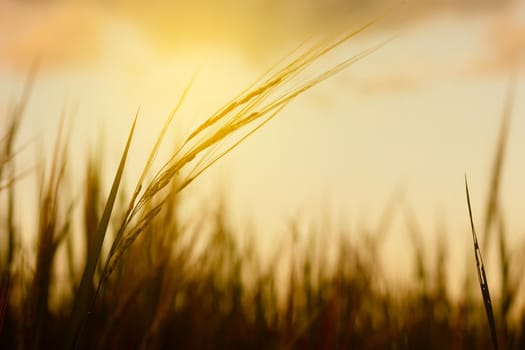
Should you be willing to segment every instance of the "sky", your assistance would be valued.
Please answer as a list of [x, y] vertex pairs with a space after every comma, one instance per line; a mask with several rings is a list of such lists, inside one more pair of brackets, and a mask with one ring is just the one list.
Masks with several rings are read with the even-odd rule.
[[[132, 183], [163, 122], [190, 81], [195, 79], [161, 158], [167, 156], [183, 130], [187, 130], [237, 94], [296, 47], [351, 30], [372, 19], [383, 17], [376, 25], [345, 44], [317, 68], [325, 68], [389, 38], [386, 46], [294, 100], [279, 116], [201, 176], [186, 192], [189, 213], [214, 201], [221, 193], [231, 212], [231, 222], [241, 230], [254, 224], [263, 247], [271, 251], [273, 242], [282, 240], [293, 219], [320, 224], [327, 218], [350, 229], [350, 235], [363, 227], [374, 227], [391, 198], [402, 202], [397, 226], [385, 242], [387, 261], [408, 265], [405, 217], [412, 215], [427, 234], [426, 242], [431, 248], [437, 228], [445, 225], [449, 241], [458, 242], [456, 259], [462, 259], [469, 239], [463, 179], [464, 172], [469, 176], [475, 218], [481, 222], [501, 115], [511, 75], [517, 80], [502, 189], [502, 200], [513, 241], [519, 242], [525, 234], [525, 223], [522, 213], [525, 197], [525, 63], [525, 1], [422, 0], [418, 1], [273, 0], [183, 1], [112, 1], [53, 1], [41, 2], [0, 0], [0, 116], [20, 93], [30, 67], [38, 61], [38, 75], [22, 127], [20, 143], [32, 139], [38, 151], [50, 152], [63, 108], [70, 112], [72, 173], [80, 173], [90, 149], [102, 148], [108, 177], [115, 168], [134, 114], [140, 106], [138, 130], [129, 163], [128, 182]], [[34, 150], [21, 156], [29, 164], [36, 158]]]

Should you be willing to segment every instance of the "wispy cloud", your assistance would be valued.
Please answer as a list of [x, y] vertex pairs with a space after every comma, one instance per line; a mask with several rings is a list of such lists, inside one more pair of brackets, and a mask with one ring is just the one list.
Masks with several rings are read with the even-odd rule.
[[69, 5], [64, 3], [48, 4], [42, 4], [2, 1], [0, 5], [0, 64], [11, 68], [25, 70], [35, 60], [41, 61], [45, 68], [72, 63], [91, 62], [99, 55], [101, 31], [99, 13], [95, 8], [76, 4]]
[[486, 45], [484, 55], [480, 57], [471, 67], [466, 69], [470, 74], [493, 74], [505, 71], [519, 71], [525, 68], [525, 18], [518, 18], [513, 14], [509, 14], [496, 20], [487, 32], [486, 39]]
[[388, 75], [381, 78], [376, 78], [364, 79], [358, 82], [355, 86], [358, 87], [358, 91], [366, 95], [373, 95], [386, 93], [399, 92], [405, 91], [416, 88], [420, 85], [423, 80], [421, 77], [407, 74], [398, 73]]
[[426, 21], [407, 33], [411, 34], [409, 39], [394, 43], [396, 49], [382, 58], [383, 62], [390, 58], [390, 64], [380, 66], [373, 74], [368, 73], [355, 79], [351, 84], [358, 91], [366, 95], [387, 94], [407, 91], [453, 79], [468, 79], [525, 72], [525, 3], [516, 3], [511, 7], [506, 7], [495, 13], [487, 13], [483, 16], [467, 18], [449, 14], [431, 24]]
[[183, 2], [164, 1], [146, 2], [140, 0], [116, 1], [109, 4], [82, 2], [56, 1], [43, 3], [0, 0], [0, 64], [17, 69], [24, 69], [36, 57], [41, 56], [48, 66], [95, 62], [104, 53], [107, 24], [113, 21], [123, 21], [138, 31], [151, 46], [161, 54], [165, 52], [176, 52], [190, 45], [218, 45], [222, 44], [235, 45], [251, 56], [256, 58], [277, 47], [290, 47], [290, 41], [297, 42], [309, 34], [322, 31], [328, 28], [347, 26], [372, 17], [388, 9], [391, 14], [384, 23], [383, 29], [402, 26], [416, 26], [427, 18], [445, 13], [464, 17], [503, 11], [516, 2], [511, 0], [413, 0], [409, 1], [395, 0], [286, 0], [278, 1], [256, 0], [198, 0]]

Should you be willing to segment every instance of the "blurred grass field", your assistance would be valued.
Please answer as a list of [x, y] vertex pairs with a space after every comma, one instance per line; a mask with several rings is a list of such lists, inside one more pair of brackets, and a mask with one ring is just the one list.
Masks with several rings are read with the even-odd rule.
[[[135, 121], [130, 118], [130, 132], [109, 190], [101, 167], [106, 157], [103, 148], [81, 160], [83, 170], [75, 169], [81, 176], [71, 177], [71, 155], [68, 147], [69, 121], [65, 110], [52, 153], [31, 168], [17, 161], [29, 141], [19, 133], [39, 70], [30, 73], [25, 88], [7, 109], [0, 135], [0, 349], [76, 348], [81, 349], [251, 348], [270, 349], [492, 349], [491, 336], [476, 275], [476, 263], [471, 249], [464, 252], [463, 267], [449, 259], [449, 248], [458, 243], [444, 237], [470, 235], [465, 201], [465, 231], [452, 233], [442, 232], [435, 242], [424, 242], [436, 228], [407, 213], [403, 219], [412, 243], [395, 254], [413, 256], [410, 283], [392, 282], [381, 255], [395, 219], [408, 211], [395, 194], [378, 214], [378, 226], [350, 232], [349, 228], [330, 225], [308, 225], [309, 217], [295, 216], [282, 240], [265, 260], [260, 254], [254, 232], [231, 226], [223, 200], [229, 194], [218, 190], [214, 202], [203, 205], [182, 220], [179, 214], [187, 199], [183, 191], [207, 169], [255, 133], [298, 96], [382, 47], [372, 47], [329, 67], [304, 77], [303, 73], [331, 50], [368, 28], [368, 24], [359, 30], [296, 52], [194, 128], [187, 131], [182, 142], [157, 169], [154, 165], [170, 126], [191, 87], [190, 83], [166, 120], [131, 192], [122, 182], [134, 181], [126, 177], [133, 151]], [[525, 349], [525, 305], [520, 297], [523, 289], [523, 244], [511, 246], [500, 191], [512, 111], [513, 89], [511, 84], [504, 105], [493, 159], [482, 217], [474, 217], [484, 255], [493, 254], [485, 263], [496, 273], [488, 276], [500, 349]], [[35, 232], [25, 232], [18, 220], [21, 208], [38, 206]], [[19, 194], [16, 184], [25, 177], [35, 177], [38, 192], [31, 203]], [[452, 294], [449, 275], [459, 268], [466, 271], [459, 296]], [[78, 196], [70, 191], [71, 183], [81, 184], [82, 192]], [[458, 182], [462, 181], [462, 169], [458, 169]]]

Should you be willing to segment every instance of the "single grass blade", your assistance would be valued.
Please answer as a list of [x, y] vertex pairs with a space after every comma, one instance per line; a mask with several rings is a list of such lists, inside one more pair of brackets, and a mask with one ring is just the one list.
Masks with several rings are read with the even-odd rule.
[[89, 299], [93, 278], [100, 255], [102, 246], [116, 198], [119, 187], [125, 166], [129, 149], [135, 128], [138, 115], [138, 110], [129, 134], [125, 148], [110, 192], [96, 233], [94, 247], [90, 256], [88, 256], [79, 288], [78, 294], [72, 312], [72, 319], [66, 336], [65, 349], [73, 349], [75, 345], [82, 327], [88, 316], [87, 312]]
[[497, 350], [498, 349], [498, 345], [496, 329], [494, 315], [490, 295], [489, 288], [485, 272], [481, 251], [478, 242], [473, 220], [469, 191], [468, 187], [467, 178], [465, 174], [465, 185], [468, 208], [472, 234], [477, 268], [477, 273], [483, 299], [492, 339], [494, 349]]
[[117, 250], [120, 246], [126, 228], [130, 222], [137, 208], [135, 204], [141, 190], [142, 190], [145, 179], [149, 172], [170, 125], [171, 125], [175, 116], [180, 109], [190, 90], [197, 75], [194, 75], [186, 87], [174, 108], [166, 120], [153, 148], [151, 150], [146, 164], [137, 183], [135, 190], [129, 204], [123, 220], [112, 244], [107, 259], [107, 261], [103, 268], [101, 278], [98, 284], [93, 301], [93, 304], [101, 291], [106, 279], [109, 277], [110, 266], [112, 266]]

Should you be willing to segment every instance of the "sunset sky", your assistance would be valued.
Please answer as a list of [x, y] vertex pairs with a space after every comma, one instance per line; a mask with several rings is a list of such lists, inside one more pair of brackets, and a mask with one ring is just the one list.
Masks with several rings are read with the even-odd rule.
[[[411, 212], [426, 232], [433, 233], [440, 220], [447, 228], [449, 239], [462, 245], [469, 241], [463, 174], [468, 173], [476, 219], [481, 223], [493, 155], [509, 78], [514, 74], [517, 82], [502, 188], [502, 202], [514, 239], [525, 236], [525, 85], [525, 1], [422, 0], [418, 1], [301, 0], [155, 1], [114, 1], [109, 4], [96, 1], [54, 1], [42, 2], [0, 0], [0, 116], [19, 94], [32, 63], [39, 61], [39, 70], [18, 143], [30, 140], [51, 149], [64, 105], [70, 112], [72, 173], [81, 174], [87, 153], [101, 140], [108, 177], [112, 176], [135, 112], [141, 106], [137, 135], [131, 152], [127, 183], [132, 184], [163, 122], [194, 75], [195, 80], [160, 160], [167, 156], [181, 130], [187, 130], [237, 94], [302, 42], [314, 43], [324, 37], [351, 30], [376, 17], [386, 15], [377, 25], [344, 45], [319, 68], [327, 67], [389, 38], [394, 39], [378, 51], [296, 99], [278, 117], [203, 175], [185, 194], [196, 197], [195, 206], [222, 193], [231, 210], [233, 223], [244, 225], [254, 222], [266, 244], [285, 232], [292, 218], [321, 222], [324, 215], [351, 228], [374, 225], [392, 196], [402, 192], [406, 209], [400, 209], [400, 228], [406, 212]], [[409, 238], [401, 230], [390, 235], [388, 256], [398, 256]], [[24, 164], [35, 161], [35, 149], [22, 154]]]

